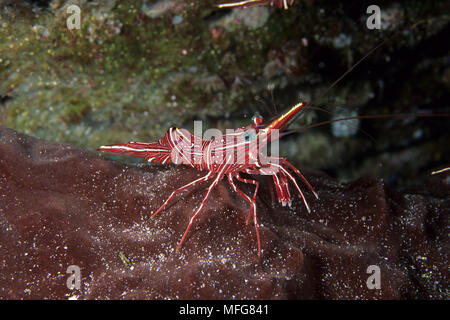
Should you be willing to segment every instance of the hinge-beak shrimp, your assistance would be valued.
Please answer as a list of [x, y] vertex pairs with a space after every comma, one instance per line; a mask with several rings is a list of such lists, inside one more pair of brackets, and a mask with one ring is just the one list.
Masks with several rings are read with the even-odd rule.
[[[262, 156], [260, 150], [270, 142], [279, 138], [278, 132], [286, 128], [290, 122], [307, 104], [299, 102], [279, 117], [267, 124], [262, 124], [262, 119], [258, 116], [254, 117], [252, 124], [216, 138], [204, 140], [183, 129], [171, 127], [159, 141], [152, 143], [132, 142], [101, 146], [99, 151], [133, 155], [144, 159], [149, 162], [164, 164], [169, 163], [189, 165], [199, 170], [208, 172], [206, 175], [184, 186], [173, 191], [167, 199], [152, 215], [153, 218], [164, 209], [173, 198], [177, 194], [200, 183], [208, 180], [212, 181], [200, 205], [192, 216], [186, 229], [177, 247], [177, 251], [185, 239], [192, 224], [205, 205], [212, 191], [221, 180], [226, 177], [234, 191], [238, 193], [250, 206], [248, 219], [252, 217], [256, 233], [258, 257], [261, 253], [261, 243], [257, 218], [256, 199], [259, 187], [259, 182], [255, 180], [241, 177], [240, 173], [272, 176], [278, 201], [284, 205], [291, 203], [291, 195], [289, 191], [289, 181], [293, 184], [300, 195], [306, 208], [310, 213], [310, 207], [294, 175], [297, 175], [313, 194], [318, 199], [318, 194], [298, 169], [285, 158], [270, 156]], [[255, 189], [251, 197], [242, 192], [235, 184], [235, 180], [248, 184], [253, 184]]]
[[[305, 110], [308, 104], [301, 102], [291, 107], [288, 111], [269, 123], [263, 125], [261, 116], [254, 116], [250, 125], [212, 139], [203, 139], [196, 136], [187, 130], [171, 127], [159, 141], [151, 143], [137, 142], [129, 142], [102, 146], [97, 150], [112, 153], [127, 154], [144, 159], [149, 162], [164, 164], [170, 163], [188, 165], [200, 171], [207, 171], [206, 175], [183, 186], [173, 191], [167, 199], [152, 215], [153, 218], [164, 209], [177, 194], [207, 180], [212, 181], [200, 205], [191, 217], [188, 225], [177, 247], [177, 251], [184, 241], [192, 224], [205, 205], [212, 191], [222, 179], [226, 177], [233, 190], [243, 198], [250, 205], [247, 222], [252, 216], [256, 234], [258, 256], [261, 256], [261, 243], [257, 218], [256, 199], [259, 188], [259, 182], [250, 178], [244, 178], [239, 174], [244, 173], [252, 175], [268, 175], [272, 177], [278, 200], [283, 206], [291, 203], [291, 195], [289, 189], [289, 182], [291, 182], [301, 197], [308, 212], [312, 211], [295, 177], [295, 174], [318, 200], [318, 194], [299, 170], [285, 158], [265, 155], [260, 151], [269, 143], [281, 138], [280, 132], [286, 129], [300, 111]], [[327, 123], [358, 118], [375, 118], [415, 116], [426, 117], [450, 116], [449, 114], [392, 114], [388, 115], [375, 115], [351, 117], [326, 121], [309, 127]], [[248, 184], [253, 184], [255, 188], [251, 198], [236, 186], [235, 180]], [[448, 167], [432, 173], [436, 174], [449, 170]]]
[[[250, 125], [212, 139], [203, 139], [194, 135], [185, 129], [170, 128], [160, 140], [154, 143], [131, 142], [100, 146], [99, 151], [126, 154], [142, 158], [149, 162], [164, 164], [169, 163], [189, 165], [200, 171], [207, 171], [206, 175], [183, 186], [173, 191], [167, 199], [152, 215], [153, 218], [164, 209], [177, 194], [202, 182], [212, 181], [200, 205], [191, 217], [188, 225], [177, 247], [177, 251], [186, 238], [189, 230], [198, 215], [204, 207], [212, 191], [222, 179], [226, 177], [233, 190], [243, 198], [250, 206], [247, 221], [252, 217], [256, 233], [258, 257], [261, 255], [261, 243], [257, 218], [256, 199], [259, 188], [259, 182], [250, 178], [244, 178], [239, 174], [244, 173], [252, 175], [268, 175], [272, 176], [278, 200], [282, 205], [291, 204], [291, 195], [289, 189], [290, 181], [300, 195], [307, 210], [311, 211], [305, 196], [296, 180], [296, 175], [318, 200], [318, 194], [299, 170], [285, 158], [273, 156], [262, 156], [261, 152], [267, 144], [280, 138], [279, 132], [287, 129], [290, 124], [301, 110], [308, 109], [307, 105], [314, 105], [314, 101], [307, 104], [303, 102], [298, 103], [276, 119], [266, 124], [262, 124], [262, 118], [258, 116], [253, 117], [253, 121]], [[352, 66], [323, 92], [316, 101], [324, 95], [348, 74], [368, 56], [396, 35], [396, 33], [373, 48]], [[350, 117], [328, 121], [324, 123], [358, 118], [376, 118], [418, 116], [423, 117], [449, 116], [449, 114], [392, 114], [390, 115], [377, 115]], [[254, 185], [254, 191], [251, 197], [242, 192], [235, 184], [235, 180], [248, 184]], [[294, 1], [234, 1], [234, 7], [244, 3], [265, 3], [275, 5], [283, 2], [291, 5]], [[432, 173], [435, 174], [450, 170], [446, 168]], [[417, 22], [413, 27], [421, 23]]]
[[295, 0], [243, 0], [239, 1], [226, 1], [215, 4], [216, 7], [221, 9], [230, 8], [245, 8], [259, 6], [271, 6], [279, 8], [286, 9], [286, 10], [294, 4]]

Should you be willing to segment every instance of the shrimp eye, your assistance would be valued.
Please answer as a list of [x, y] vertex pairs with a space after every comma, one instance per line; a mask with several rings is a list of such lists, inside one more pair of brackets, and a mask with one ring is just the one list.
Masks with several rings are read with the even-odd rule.
[[261, 124], [263, 120], [261, 116], [259, 114], [255, 114], [252, 118], [252, 120], [255, 125], [259, 125]]
[[256, 134], [255, 130], [247, 130], [249, 131], [245, 131], [243, 135], [245, 141], [251, 141], [255, 139], [256, 135]]

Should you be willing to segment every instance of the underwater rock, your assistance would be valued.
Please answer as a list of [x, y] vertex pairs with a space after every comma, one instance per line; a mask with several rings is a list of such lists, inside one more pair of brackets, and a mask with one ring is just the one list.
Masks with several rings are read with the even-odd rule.
[[393, 4], [389, 6], [384, 10], [381, 11], [381, 29], [386, 30], [394, 30], [401, 26], [405, 19], [405, 17], [404, 8], [398, 3], [393, 3]]
[[[173, 190], [205, 174], [186, 167], [150, 165], [131, 166], [105, 159], [67, 144], [47, 142], [0, 126], [0, 299], [7, 299], [280, 299], [393, 299], [416, 298], [448, 299], [448, 226], [450, 186], [442, 184], [427, 188], [426, 194], [400, 194], [392, 191], [379, 180], [363, 179], [343, 185], [321, 173], [305, 174], [320, 196], [319, 201], [306, 192], [312, 211], [308, 213], [299, 197], [295, 196], [292, 208], [272, 205], [266, 177], [258, 177], [262, 185], [257, 201], [263, 254], [258, 258], [253, 224], [244, 224], [249, 209], [247, 203], [234, 193], [226, 181], [220, 182], [177, 253], [175, 248], [183, 233], [190, 217], [204, 195], [207, 184], [199, 185], [177, 196], [170, 206], [153, 219], [149, 218]], [[370, 289], [366, 286], [374, 265], [381, 273], [380, 289]], [[80, 288], [69, 288], [73, 267], [80, 270]], [[252, 186], [242, 185], [242, 190], [250, 194]]]
[[228, 30], [233, 30], [237, 26], [241, 24], [246, 26], [250, 29], [255, 29], [263, 27], [267, 22], [270, 16], [270, 9], [266, 7], [251, 7], [244, 10], [240, 9], [233, 9], [230, 14], [226, 15], [221, 19], [217, 21], [214, 25], [218, 25]]
[[162, 1], [157, 1], [156, 3], [152, 2], [153, 3], [147, 3], [150, 1], [144, 1], [141, 8], [142, 12], [147, 16], [151, 18], [157, 18], [164, 15], [169, 12], [174, 11], [179, 11], [183, 6], [183, 2], [181, 1], [171, 0], [169, 1], [166, 0]]
[[[344, 138], [350, 137], [354, 135], [358, 132], [360, 124], [360, 119], [353, 119], [346, 121], [342, 121], [332, 122], [331, 127], [332, 133], [334, 137], [346, 137]], [[358, 116], [357, 111], [351, 111], [344, 109], [338, 109], [338, 111], [334, 116], [333, 114], [332, 120], [337, 120], [335, 119], [350, 117], [354, 117]]]

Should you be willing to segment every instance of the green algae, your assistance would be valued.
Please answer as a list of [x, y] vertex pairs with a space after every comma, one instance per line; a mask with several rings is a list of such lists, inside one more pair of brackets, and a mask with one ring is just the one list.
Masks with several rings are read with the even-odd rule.
[[[109, 11], [85, 3], [81, 8], [82, 16], [81, 30], [68, 30], [65, 23], [64, 7], [59, 8], [57, 1], [52, 4], [54, 11], [43, 10], [36, 14], [20, 15], [25, 8], [11, 8], [7, 13], [3, 12], [2, 21], [6, 26], [2, 35], [2, 81], [0, 95], [14, 97], [7, 104], [2, 124], [45, 139], [65, 141], [93, 149], [98, 141], [113, 142], [117, 129], [129, 132], [121, 140], [134, 136], [140, 139], [156, 139], [176, 120], [180, 126], [193, 117], [219, 116], [226, 111], [236, 110], [236, 102], [243, 102], [247, 93], [229, 95], [223, 83], [215, 86], [201, 85], [223, 70], [223, 77], [234, 74], [257, 76], [264, 65], [265, 57], [259, 41], [247, 41], [265, 35], [267, 28], [258, 32], [242, 30], [233, 37], [235, 51], [234, 64], [221, 63], [226, 52], [212, 46], [207, 25], [200, 17], [205, 16], [212, 10], [210, 4], [187, 3], [181, 13], [186, 22], [181, 26], [172, 25], [170, 13], [155, 19], [140, 16], [141, 1], [130, 1], [125, 4], [117, 4]], [[91, 123], [103, 123], [110, 121], [112, 130], [92, 128]], [[191, 67], [197, 68], [201, 74], [194, 74], [187, 71]], [[216, 94], [221, 91], [224, 97], [217, 102]]]

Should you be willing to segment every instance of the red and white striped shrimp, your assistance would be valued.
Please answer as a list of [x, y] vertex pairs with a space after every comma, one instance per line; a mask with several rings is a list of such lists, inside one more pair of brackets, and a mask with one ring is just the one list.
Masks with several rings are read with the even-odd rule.
[[[200, 171], [207, 171], [207, 174], [173, 191], [167, 199], [152, 215], [153, 217], [160, 213], [177, 194], [202, 182], [212, 180], [200, 205], [191, 217], [188, 225], [177, 247], [177, 251], [185, 239], [192, 224], [205, 205], [212, 191], [222, 179], [226, 177], [232, 188], [250, 205], [248, 219], [252, 217], [256, 233], [258, 257], [261, 253], [261, 243], [257, 218], [256, 199], [259, 188], [259, 182], [253, 179], [240, 177], [241, 172], [252, 175], [268, 175], [272, 176], [278, 200], [282, 205], [291, 204], [291, 195], [289, 189], [289, 182], [291, 182], [300, 195], [306, 208], [310, 213], [310, 207], [294, 175], [298, 177], [308, 188], [318, 200], [318, 195], [300, 171], [285, 158], [274, 156], [262, 156], [261, 151], [269, 142], [277, 141], [280, 137], [279, 131], [285, 130], [299, 112], [307, 108], [306, 103], [300, 102], [293, 106], [288, 111], [269, 123], [263, 125], [261, 117], [254, 117], [251, 124], [230, 133], [223, 134], [211, 139], [203, 139], [184, 129], [170, 128], [160, 140], [152, 143], [130, 142], [102, 146], [97, 150], [112, 153], [127, 154], [144, 159], [149, 162], [164, 164], [170, 163], [188, 165]], [[392, 114], [388, 115], [372, 115], [352, 117], [328, 121], [324, 123], [353, 119], [418, 116], [423, 117], [449, 116], [449, 114]], [[230, 7], [243, 7], [253, 5], [279, 5], [283, 3], [291, 6], [293, 1], [236, 1], [228, 2]], [[334, 82], [320, 95], [319, 99], [323, 96], [374, 51], [386, 43], [393, 36], [374, 47]], [[242, 192], [235, 184], [235, 180], [248, 184], [252, 184], [256, 187], [251, 197]], [[436, 174], [449, 171], [449, 167], [432, 173]], [[308, 105], [315, 105], [313, 100]], [[226, 7], [225, 3], [219, 7]]]
[[214, 5], [218, 8], [224, 9], [225, 8], [244, 8], [258, 6], [271, 6], [279, 8], [287, 9], [294, 4], [295, 0], [243, 0], [239, 1], [225, 1]]
[[[193, 222], [205, 205], [211, 192], [218, 183], [225, 177], [236, 192], [249, 203], [250, 209], [248, 218], [253, 217], [257, 240], [258, 256], [261, 252], [261, 244], [257, 219], [256, 198], [259, 187], [258, 181], [241, 177], [240, 172], [255, 175], [272, 175], [278, 201], [284, 205], [291, 203], [291, 195], [289, 191], [289, 181], [296, 187], [309, 213], [310, 208], [304, 195], [294, 176], [296, 174], [318, 199], [318, 195], [299, 170], [286, 159], [274, 156], [267, 156], [263, 157], [260, 151], [269, 142], [279, 138], [278, 131], [286, 128], [290, 122], [306, 105], [305, 103], [298, 103], [285, 113], [268, 124], [262, 124], [261, 117], [254, 117], [252, 124], [229, 133], [210, 139], [203, 140], [184, 129], [172, 128], [156, 143], [131, 142], [102, 146], [97, 150], [107, 152], [132, 155], [143, 158], [147, 161], [162, 164], [170, 163], [188, 165], [202, 171], [207, 171], [206, 175], [184, 186], [173, 191], [166, 201], [152, 214], [152, 218], [163, 210], [176, 194], [207, 180], [212, 181], [200, 205], [192, 216], [186, 229], [177, 247], [179, 250]], [[234, 180], [255, 185], [255, 189], [252, 197], [248, 196], [237, 187]]]

